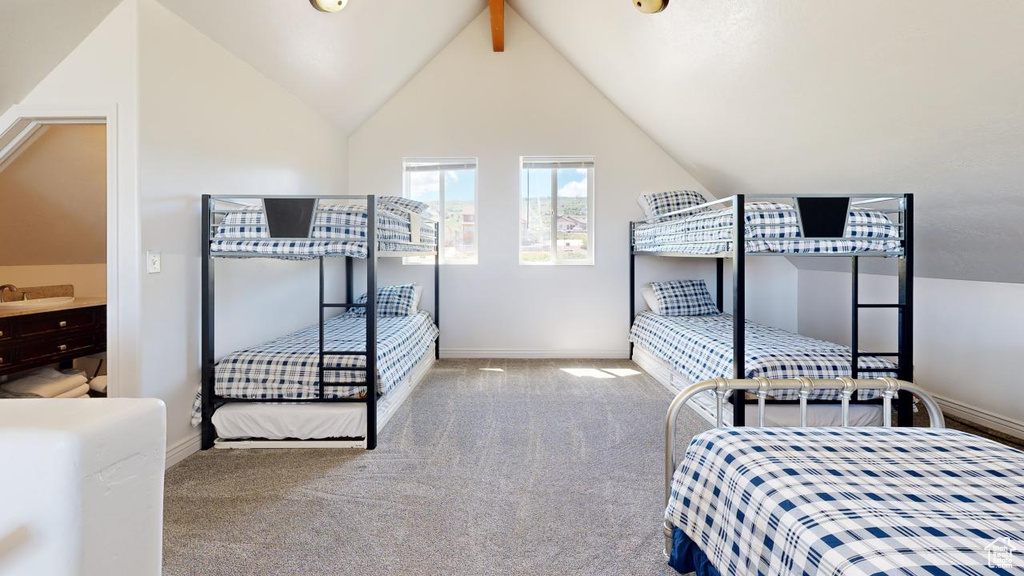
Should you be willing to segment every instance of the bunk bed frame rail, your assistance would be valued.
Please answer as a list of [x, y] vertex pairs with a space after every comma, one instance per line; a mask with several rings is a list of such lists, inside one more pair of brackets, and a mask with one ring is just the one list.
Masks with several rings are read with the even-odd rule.
[[[365, 403], [367, 427], [365, 441], [319, 441], [325, 446], [363, 447], [369, 450], [375, 449], [377, 441], [377, 272], [379, 258], [434, 255], [434, 324], [440, 327], [440, 254], [441, 248], [440, 221], [433, 221], [435, 234], [433, 251], [413, 252], [383, 252], [378, 249], [377, 220], [378, 204], [376, 195], [356, 195], [272, 196], [238, 195], [224, 196], [202, 195], [202, 254], [201, 437], [201, 449], [206, 450], [213, 447], [216, 441], [216, 431], [212, 421], [213, 413], [221, 403]], [[217, 203], [246, 207], [254, 204], [241, 203], [236, 200], [258, 200], [262, 202], [269, 199], [316, 200], [319, 207], [319, 200], [348, 200], [365, 202], [367, 214], [366, 304], [354, 302], [354, 257], [345, 255], [346, 301], [341, 303], [326, 302], [326, 287], [325, 256], [319, 256], [318, 349], [318, 393], [316, 398], [287, 399], [277, 398], [230, 398], [218, 396], [215, 390], [215, 276], [214, 258], [276, 258], [272, 255], [254, 254], [213, 254], [211, 246], [219, 225], [217, 218], [240, 210], [217, 209]], [[348, 309], [362, 308], [366, 310], [365, 351], [329, 350], [325, 348], [325, 322], [327, 309]], [[365, 386], [365, 396], [353, 398], [325, 398], [327, 387]], [[326, 359], [332, 356], [365, 356], [364, 367], [327, 367]], [[364, 382], [326, 383], [327, 372], [364, 372]], [[260, 441], [264, 447], [285, 447], [289, 441]], [[306, 238], [273, 238], [277, 240], [312, 240], [312, 221]], [[435, 358], [440, 358], [440, 335], [435, 341]]]

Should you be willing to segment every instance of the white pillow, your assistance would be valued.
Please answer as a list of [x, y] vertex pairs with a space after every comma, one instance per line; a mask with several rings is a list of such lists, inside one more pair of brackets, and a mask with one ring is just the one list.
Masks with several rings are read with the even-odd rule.
[[[418, 284], [414, 284], [414, 290], [412, 307], [411, 309], [413, 313], [419, 311], [423, 290], [422, 286]], [[653, 295], [653, 289], [652, 292]]]
[[660, 314], [659, 302], [653, 288], [649, 283], [641, 289], [641, 296], [651, 311], [656, 314]]

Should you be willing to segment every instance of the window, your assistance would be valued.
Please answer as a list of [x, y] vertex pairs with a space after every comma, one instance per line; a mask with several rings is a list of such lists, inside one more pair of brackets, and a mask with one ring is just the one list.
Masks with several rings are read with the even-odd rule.
[[[405, 159], [404, 164], [404, 196], [428, 204], [440, 215], [443, 238], [443, 246], [440, 260], [441, 264], [477, 264], [476, 195], [476, 176], [477, 160], [473, 158], [460, 159]], [[433, 256], [405, 258], [405, 263], [433, 263]]]
[[550, 158], [522, 157], [521, 162], [520, 240], [519, 258], [521, 264], [594, 264], [594, 159], [590, 157], [572, 157]]

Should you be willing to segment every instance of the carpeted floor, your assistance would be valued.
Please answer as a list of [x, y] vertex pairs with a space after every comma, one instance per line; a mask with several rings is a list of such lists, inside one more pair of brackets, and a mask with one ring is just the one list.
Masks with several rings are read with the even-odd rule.
[[[659, 526], [663, 508], [663, 419], [672, 395], [628, 361], [442, 360], [389, 423], [374, 452], [334, 450], [211, 451], [194, 455], [169, 471], [166, 479], [165, 575], [181, 575], [474, 574], [671, 574], [661, 556], [662, 539]], [[686, 409], [679, 423], [683, 437], [709, 426]]]

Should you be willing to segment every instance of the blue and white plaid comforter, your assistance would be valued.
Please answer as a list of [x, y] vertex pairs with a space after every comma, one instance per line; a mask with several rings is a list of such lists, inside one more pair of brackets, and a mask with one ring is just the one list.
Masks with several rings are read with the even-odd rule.
[[[797, 212], [791, 205], [767, 202], [751, 202], [744, 206], [746, 253], [785, 253], [798, 254], [876, 252], [896, 252], [900, 250], [899, 229], [884, 213], [856, 208], [850, 210], [845, 239], [802, 240]], [[732, 251], [732, 230], [734, 219], [732, 207], [689, 214], [659, 222], [638, 224], [635, 229], [635, 247], [637, 251], [696, 254], [716, 254]]]
[[999, 538], [1019, 546], [1024, 542], [1024, 453], [969, 434], [946, 429], [816, 428], [733, 428], [712, 430], [694, 437], [673, 480], [665, 518], [694, 543], [723, 576], [759, 575], [861, 576], [892, 573], [906, 576], [1022, 574], [1024, 556], [1016, 554], [1017, 568], [990, 567], [986, 547], [999, 545]]
[[[701, 316], [663, 316], [647, 311], [636, 316], [629, 338], [669, 364], [691, 382], [723, 377], [733, 378], [733, 317], [728, 314]], [[851, 375], [851, 358], [849, 348], [830, 342], [814, 339], [777, 328], [746, 321], [746, 378], [786, 379], [800, 377], [829, 379]], [[888, 368], [895, 370], [896, 366], [885, 359], [874, 357], [860, 357], [861, 369]], [[811, 393], [810, 399], [839, 399], [839, 392], [832, 390], [817, 390]], [[775, 393], [775, 399], [798, 399], [798, 391], [783, 390]], [[865, 400], [879, 396], [878, 391], [858, 391], [859, 399]], [[871, 372], [864, 377], [896, 376], [895, 372], [885, 373]]]
[[[212, 254], [242, 254], [295, 259], [307, 259], [322, 256], [346, 256], [363, 259], [367, 257], [367, 209], [361, 205], [324, 205], [317, 210], [309, 239], [283, 240], [270, 238], [266, 217], [262, 207], [255, 206], [229, 213], [219, 225], [211, 245]], [[413, 216], [404, 215], [381, 206], [377, 215], [378, 250], [388, 252], [429, 252], [435, 250], [435, 222], [423, 219], [419, 220], [419, 243], [413, 243]]]
[[[230, 354], [219, 361], [215, 369], [215, 394], [230, 398], [281, 399], [314, 399], [319, 397], [319, 330], [315, 325], [295, 333], [252, 348]], [[381, 394], [387, 394], [406, 377], [440, 333], [428, 313], [421, 311], [411, 316], [378, 318], [378, 388]], [[365, 318], [341, 315], [325, 321], [325, 351], [365, 351]], [[359, 383], [351, 386], [331, 386], [324, 391], [327, 398], [357, 397], [365, 395], [365, 373], [360, 371], [325, 371], [325, 382], [336, 384]], [[325, 362], [327, 367], [365, 367], [366, 356], [327, 356]], [[193, 409], [192, 425], [200, 423], [201, 394], [197, 393]]]

